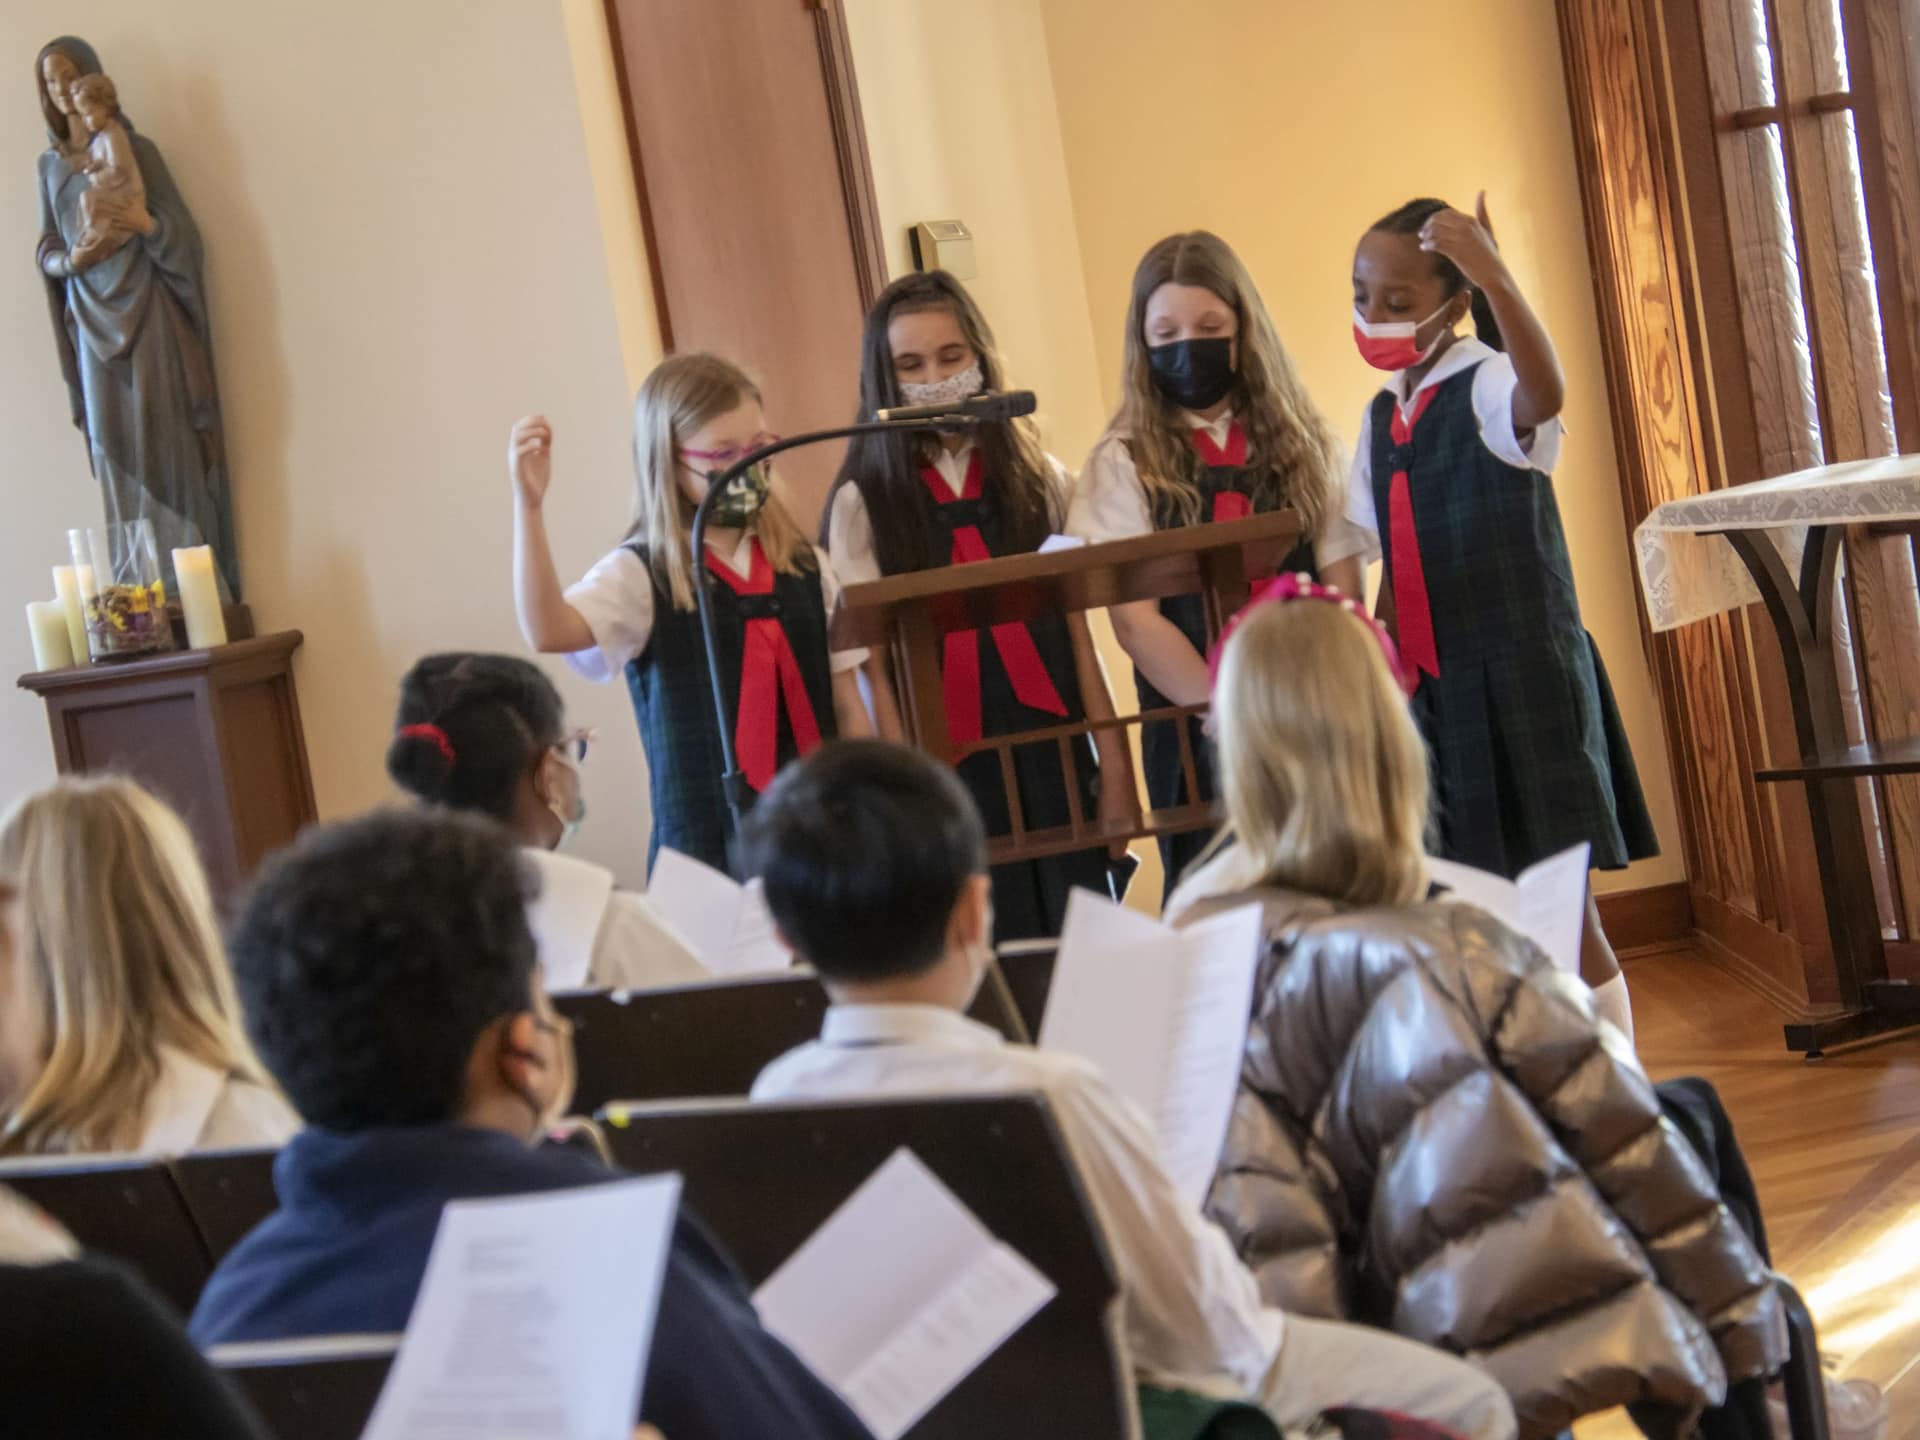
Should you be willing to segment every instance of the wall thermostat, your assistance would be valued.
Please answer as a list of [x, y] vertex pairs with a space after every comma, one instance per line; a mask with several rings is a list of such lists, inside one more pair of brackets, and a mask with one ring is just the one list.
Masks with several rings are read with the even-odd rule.
[[942, 268], [961, 281], [977, 276], [974, 239], [968, 227], [959, 220], [922, 221], [911, 228], [910, 237], [914, 265], [919, 272]]

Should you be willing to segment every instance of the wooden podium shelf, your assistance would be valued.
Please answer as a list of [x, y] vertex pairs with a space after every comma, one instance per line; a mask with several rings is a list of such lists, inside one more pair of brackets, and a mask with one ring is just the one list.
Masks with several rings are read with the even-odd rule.
[[[1198, 592], [1203, 598], [1210, 641], [1247, 598], [1250, 582], [1275, 573], [1300, 540], [1301, 524], [1295, 511], [1283, 510], [1232, 522], [1190, 526], [1119, 541], [909, 573], [846, 588], [831, 622], [833, 648], [872, 647], [890, 656], [906, 732], [915, 745], [951, 764], [982, 751], [998, 752], [1012, 826], [1010, 833], [990, 837], [990, 860], [996, 864], [1205, 828], [1216, 822], [1210, 806], [1201, 803], [1144, 813], [1130, 821], [1103, 821], [1079, 813], [1074, 783], [1066, 786], [1075, 817], [1069, 825], [1029, 830], [1024, 824], [1011, 761], [1015, 747], [1055, 744], [1065, 774], [1072, 775], [1072, 746], [1096, 730], [1133, 728], [1144, 723], [1178, 722], [1204, 712], [1205, 706], [1165, 708], [1103, 722], [1082, 720], [954, 746], [947, 728], [940, 661], [947, 633]], [[1193, 766], [1183, 722], [1180, 731], [1191, 793]]]

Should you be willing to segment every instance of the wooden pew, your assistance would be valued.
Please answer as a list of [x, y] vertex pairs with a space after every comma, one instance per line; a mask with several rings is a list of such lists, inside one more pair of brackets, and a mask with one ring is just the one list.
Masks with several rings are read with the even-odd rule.
[[213, 1263], [217, 1265], [255, 1225], [278, 1207], [272, 1172], [277, 1151], [268, 1148], [193, 1153], [171, 1159], [168, 1163], [172, 1176]]
[[65, 1157], [0, 1162], [0, 1182], [46, 1212], [62, 1225], [84, 1249], [128, 1263], [184, 1317], [192, 1311], [214, 1262], [164, 1161], [125, 1157]]
[[324, 1337], [309, 1341], [216, 1346], [208, 1357], [252, 1406], [275, 1440], [358, 1440], [365, 1429], [397, 1349], [398, 1337]]
[[908, 1433], [915, 1440], [992, 1436], [999, 1440], [1124, 1437], [1135, 1433], [1133, 1384], [1119, 1327], [1119, 1293], [1103, 1238], [1044, 1099], [1025, 1094], [805, 1105], [724, 1101], [610, 1107], [602, 1118], [618, 1162], [636, 1172], [676, 1171], [684, 1177], [686, 1204], [703, 1218], [755, 1286], [766, 1279], [898, 1148], [909, 1147], [999, 1239], [1021, 1253], [1057, 1286], [1057, 1296]]
[[[574, 1026], [577, 1068], [574, 1110], [584, 1116], [611, 1102], [746, 1095], [762, 1068], [785, 1052], [818, 1036], [828, 1001], [820, 982], [808, 971], [634, 993], [596, 990], [555, 993], [554, 1005]], [[1014, 993], [997, 966], [988, 973], [970, 1015], [1016, 1042], [1030, 1038]], [[1023, 978], [1032, 969], [1023, 956]]]

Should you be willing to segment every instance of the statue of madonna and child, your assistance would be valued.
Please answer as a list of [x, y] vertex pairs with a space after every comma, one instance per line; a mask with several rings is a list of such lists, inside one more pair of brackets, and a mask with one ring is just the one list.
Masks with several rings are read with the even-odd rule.
[[49, 142], [38, 163], [41, 227], [35, 259], [43, 276], [73, 422], [85, 437], [93, 475], [102, 489], [108, 523], [151, 520], [163, 567], [174, 548], [210, 545], [223, 598], [238, 602], [240, 592], [221, 416], [214, 374], [199, 232], [154, 143], [135, 129], [91, 45], [64, 36], [43, 47], [35, 62], [36, 86]]

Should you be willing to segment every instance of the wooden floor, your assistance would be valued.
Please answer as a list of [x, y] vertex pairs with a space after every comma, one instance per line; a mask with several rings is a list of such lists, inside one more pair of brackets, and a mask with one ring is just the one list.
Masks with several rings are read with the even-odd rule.
[[[1819, 1328], [1821, 1350], [1838, 1375], [1871, 1378], [1887, 1392], [1890, 1440], [1920, 1440], [1920, 1033], [1873, 1042], [1809, 1063], [1784, 1051], [1778, 1012], [1688, 948], [1630, 957], [1626, 964], [1642, 1061], [1656, 1078], [1701, 1074], [1717, 1085], [1731, 1114], [1760, 1192], [1775, 1264], [1806, 1296]], [[1578, 1427], [1578, 1440], [1607, 1440], [1639, 1434], [1620, 1414], [1598, 1417]]]

